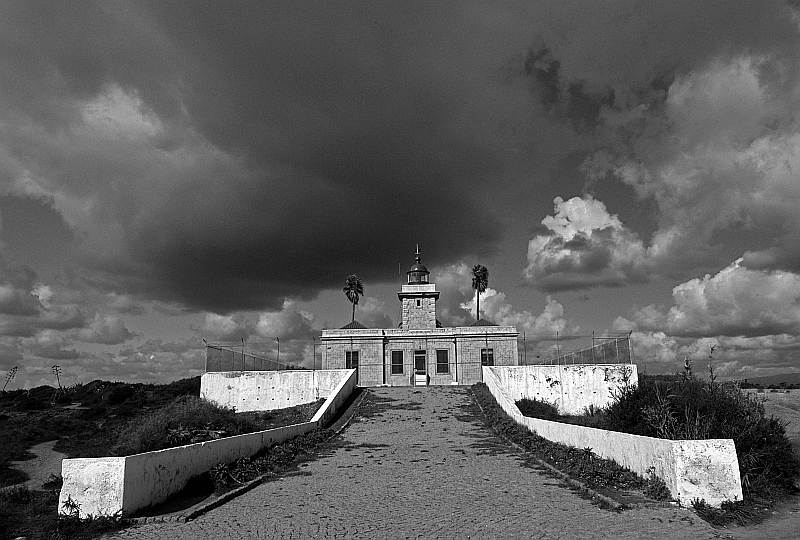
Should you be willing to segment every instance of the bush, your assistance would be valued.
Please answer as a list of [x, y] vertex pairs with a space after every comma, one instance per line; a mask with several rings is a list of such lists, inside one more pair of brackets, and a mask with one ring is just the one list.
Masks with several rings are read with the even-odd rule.
[[278, 410], [237, 413], [232, 409], [220, 406], [195, 396], [181, 396], [164, 406], [149, 413], [130, 420], [118, 435], [117, 441], [111, 449], [112, 455], [128, 455], [178, 446], [284, 426], [308, 421], [325, 401], [322, 399], [312, 402]]
[[516, 402], [516, 404], [522, 414], [526, 416], [548, 420], [559, 420], [559, 416], [558, 408], [554, 405], [544, 400], [524, 398]]
[[110, 405], [118, 405], [131, 398], [135, 395], [136, 391], [131, 385], [125, 384], [118, 384], [111, 387], [107, 392], [103, 394], [103, 400], [107, 402]]
[[771, 498], [792, 491], [794, 478], [800, 471], [800, 465], [785, 434], [785, 426], [777, 418], [765, 416], [762, 400], [754, 395], [743, 392], [733, 384], [691, 379], [656, 380], [642, 374], [637, 387], [625, 387], [618, 392], [612, 405], [607, 408], [603, 424], [605, 429], [656, 437], [674, 439], [730, 438], [735, 442], [745, 498]]
[[133, 420], [119, 435], [118, 442], [112, 449], [112, 455], [128, 455], [167, 448], [190, 443], [194, 431], [213, 431], [226, 436], [256, 431], [260, 430], [260, 425], [251, 417], [237, 416], [234, 410], [220, 406], [195, 396], [181, 396], [166, 406], [150, 414]]

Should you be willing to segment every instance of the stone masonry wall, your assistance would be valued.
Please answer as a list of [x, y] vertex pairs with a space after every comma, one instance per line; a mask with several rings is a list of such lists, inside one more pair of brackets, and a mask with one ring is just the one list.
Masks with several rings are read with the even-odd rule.
[[[426, 368], [429, 385], [470, 384], [482, 380], [481, 361], [481, 349], [492, 348], [494, 355], [494, 366], [514, 366], [518, 361], [516, 336], [492, 335], [492, 331], [488, 331], [482, 336], [471, 335], [461, 336], [456, 332], [433, 336], [422, 334], [418, 336], [402, 335], [392, 335], [388, 332], [383, 335], [374, 335], [367, 337], [327, 341], [323, 335], [323, 367], [327, 369], [341, 369], [346, 367], [346, 351], [359, 351], [358, 384], [362, 386], [378, 386], [384, 384], [394, 386], [414, 384], [414, 351], [426, 350]], [[392, 374], [391, 363], [392, 351], [403, 351], [403, 371], [399, 374]], [[448, 369], [446, 373], [437, 373], [437, 350], [446, 350], [448, 357]]]
[[[436, 299], [432, 297], [413, 297], [409, 298], [404, 298], [402, 304], [402, 327], [405, 329], [418, 329], [435, 328], [436, 324]], [[417, 301], [421, 303], [417, 307]]]

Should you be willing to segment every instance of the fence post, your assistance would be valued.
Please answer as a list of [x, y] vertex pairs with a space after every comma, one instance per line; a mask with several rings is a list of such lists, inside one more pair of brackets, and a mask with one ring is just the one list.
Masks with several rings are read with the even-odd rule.
[[629, 333], [628, 338], [629, 362], [630, 364], [634, 363], [634, 352], [632, 346], [631, 338], [632, 330]]

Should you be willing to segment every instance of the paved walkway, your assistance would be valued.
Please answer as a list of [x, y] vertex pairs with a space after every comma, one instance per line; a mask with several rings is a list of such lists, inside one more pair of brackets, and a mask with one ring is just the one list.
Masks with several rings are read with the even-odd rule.
[[361, 413], [343, 433], [340, 442], [329, 453], [300, 469], [301, 473], [266, 483], [189, 523], [148, 524], [122, 531], [113, 537], [130, 539], [237, 538], [675, 538], [680, 540], [721, 537], [720, 533], [687, 510], [672, 507], [631, 510], [619, 513], [601, 509], [539, 471], [525, 466], [522, 458], [501, 441], [491, 435], [482, 424], [468, 388], [450, 387], [373, 389], [362, 404]]

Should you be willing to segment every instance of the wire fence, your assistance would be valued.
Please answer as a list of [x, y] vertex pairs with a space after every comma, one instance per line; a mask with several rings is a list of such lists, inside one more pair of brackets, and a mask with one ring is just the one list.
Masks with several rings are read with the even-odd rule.
[[237, 371], [275, 371], [291, 369], [306, 369], [302, 367], [280, 361], [279, 356], [271, 358], [246, 351], [244, 347], [239, 348], [217, 344], [208, 343], [206, 347], [206, 359], [205, 372]]
[[[518, 365], [553, 364], [603, 364], [607, 363], [624, 364], [634, 363], [635, 359], [630, 333], [618, 335], [575, 335], [555, 336], [551, 339], [527, 341], [524, 335], [519, 338], [517, 347], [518, 355], [517, 361]], [[249, 350], [244, 346], [221, 343], [206, 343], [206, 372], [231, 371], [275, 371], [291, 369], [311, 369], [307, 366], [281, 360], [280, 349], [265, 354]], [[309, 364], [309, 356], [314, 369], [323, 367], [323, 353], [321, 343], [315, 339], [306, 352], [307, 356], [303, 364]], [[460, 358], [458, 348], [455, 354], [458, 358], [459, 369], [480, 369], [480, 362]], [[366, 371], [385, 369], [383, 363], [373, 363], [364, 358], [359, 367]], [[511, 365], [510, 358], [500, 358], [503, 353], [500, 349], [495, 349], [495, 365]], [[588, 345], [568, 351], [563, 350], [569, 345], [582, 342]], [[413, 372], [413, 365], [404, 360], [403, 374]], [[491, 348], [496, 340], [491, 337], [486, 337], [486, 346]], [[428, 349], [427, 342], [421, 342], [413, 348]], [[386, 369], [391, 369], [391, 360], [387, 356]], [[351, 345], [358, 345], [361, 340], [353, 339]]]
[[[634, 363], [634, 352], [631, 340], [631, 333], [621, 335], [607, 335], [573, 336], [555, 337], [555, 344], [546, 350], [552, 354], [543, 354], [529, 355], [524, 338], [520, 348], [520, 364], [546, 364], [550, 365], [583, 364]], [[570, 351], [563, 351], [563, 342], [581, 339], [587, 340], [591, 338], [591, 345]]]

